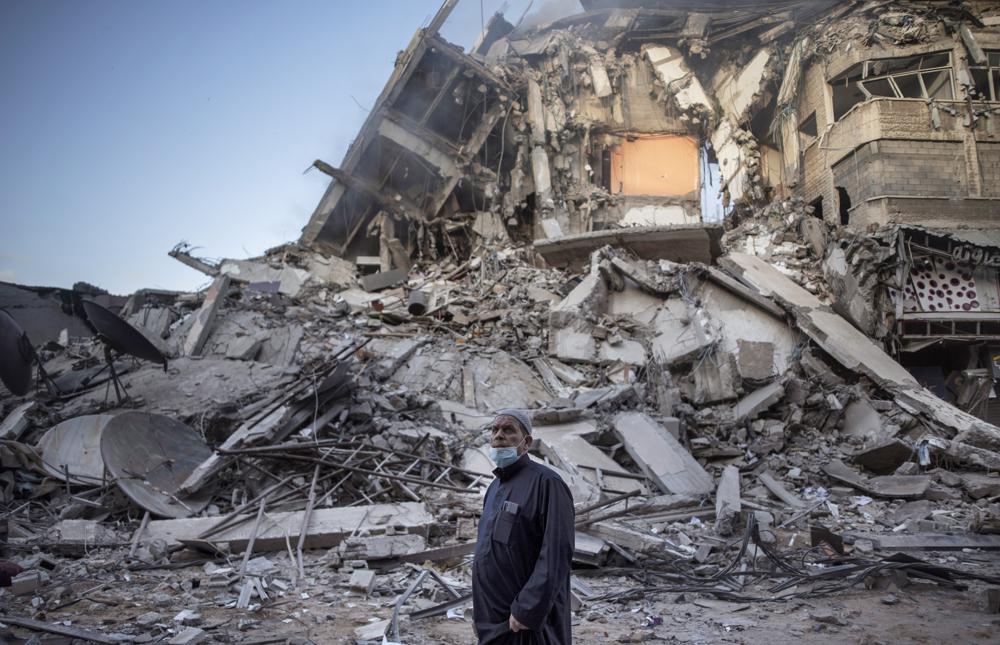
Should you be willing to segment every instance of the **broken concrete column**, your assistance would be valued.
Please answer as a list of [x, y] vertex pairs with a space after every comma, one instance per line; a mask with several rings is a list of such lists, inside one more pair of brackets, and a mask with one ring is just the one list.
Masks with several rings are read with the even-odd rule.
[[612, 95], [613, 91], [611, 83], [606, 69], [602, 61], [596, 56], [591, 58], [590, 68], [589, 68], [595, 95], [599, 98], [604, 98]]
[[741, 508], [740, 477], [739, 469], [735, 466], [731, 465], [725, 467], [719, 482], [716, 494], [716, 529], [720, 535], [727, 536], [732, 534], [738, 521]]
[[552, 187], [548, 156], [544, 148], [540, 146], [535, 146], [531, 152], [531, 161], [533, 178], [536, 192], [536, 203], [543, 211], [553, 209], [555, 205], [552, 195]]
[[527, 116], [530, 128], [531, 142], [534, 146], [545, 145], [545, 128], [544, 107], [541, 94], [541, 89], [538, 83], [532, 79], [528, 79], [527, 107]]
[[226, 275], [220, 275], [213, 282], [205, 294], [204, 302], [199, 310], [194, 315], [194, 322], [189, 330], [184, 342], [183, 349], [184, 354], [188, 356], [199, 356], [211, 332], [215, 317], [225, 298], [228, 289], [230, 278]]

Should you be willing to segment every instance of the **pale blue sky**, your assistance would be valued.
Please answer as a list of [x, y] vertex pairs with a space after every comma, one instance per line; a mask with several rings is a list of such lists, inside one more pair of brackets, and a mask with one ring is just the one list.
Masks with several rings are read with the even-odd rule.
[[[441, 0], [149, 0], [3, 0], [0, 13], [0, 280], [25, 284], [68, 287], [80, 279], [124, 295], [139, 288], [193, 289], [205, 283], [204, 277], [165, 255], [181, 239], [196, 245], [208, 257], [245, 257], [298, 237], [329, 180], [318, 172], [302, 174], [316, 157], [338, 165], [373, 102], [391, 72], [395, 56], [438, 9]], [[463, 0], [441, 32], [452, 42], [469, 47], [480, 28], [480, 1]], [[508, 19], [517, 20], [528, 0], [509, 0]], [[487, 19], [503, 4], [500, 0], [481, 1]]]

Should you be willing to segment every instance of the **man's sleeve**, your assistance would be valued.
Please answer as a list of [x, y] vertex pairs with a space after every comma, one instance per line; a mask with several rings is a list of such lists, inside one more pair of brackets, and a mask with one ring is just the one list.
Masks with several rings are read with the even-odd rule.
[[560, 588], [564, 586], [569, 576], [575, 537], [574, 516], [572, 498], [566, 485], [561, 480], [546, 480], [543, 485], [546, 514], [545, 528], [539, 555], [533, 571], [527, 582], [518, 594], [511, 608], [512, 615], [533, 631], [541, 627], [552, 608]]

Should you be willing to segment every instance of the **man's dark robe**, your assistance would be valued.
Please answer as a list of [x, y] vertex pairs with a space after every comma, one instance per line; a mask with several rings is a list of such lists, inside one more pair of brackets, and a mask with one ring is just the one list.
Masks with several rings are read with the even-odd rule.
[[[570, 572], [575, 536], [573, 503], [569, 489], [554, 470], [533, 462], [525, 453], [512, 465], [494, 470], [497, 477], [487, 491], [479, 527], [473, 567], [473, 611], [476, 630], [481, 644], [500, 645], [567, 645], [571, 643]], [[530, 629], [513, 632], [509, 629], [508, 620], [511, 614]]]

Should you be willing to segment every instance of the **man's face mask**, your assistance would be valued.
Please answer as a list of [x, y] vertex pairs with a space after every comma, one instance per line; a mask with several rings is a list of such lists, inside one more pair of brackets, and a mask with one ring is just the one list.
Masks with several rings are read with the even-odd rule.
[[526, 437], [516, 445], [508, 447], [491, 447], [490, 452], [490, 458], [498, 467], [503, 468], [508, 466], [516, 462], [519, 456], [518, 449], [525, 441]]

